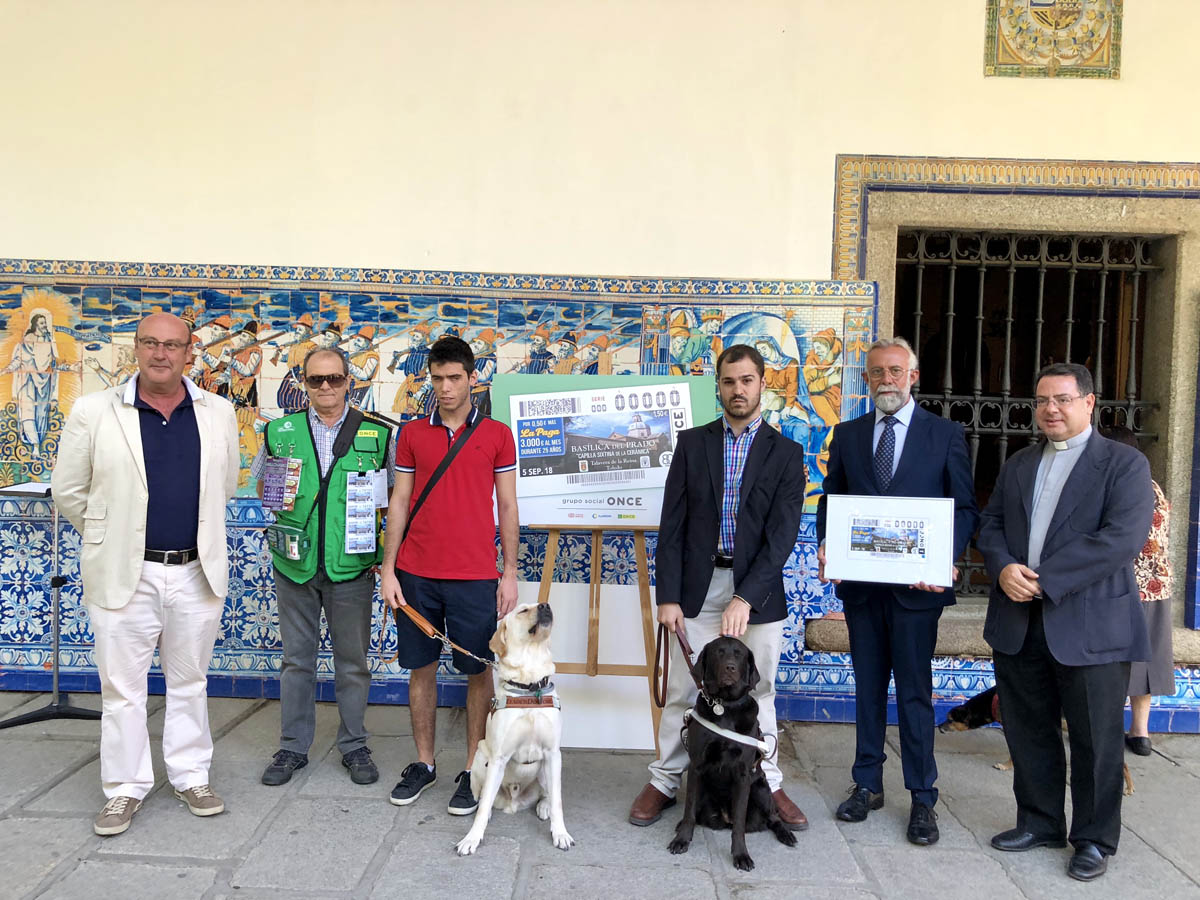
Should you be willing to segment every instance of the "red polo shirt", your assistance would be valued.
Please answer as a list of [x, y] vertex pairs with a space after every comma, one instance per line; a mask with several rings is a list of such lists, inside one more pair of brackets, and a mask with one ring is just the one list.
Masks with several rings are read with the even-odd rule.
[[493, 579], [498, 577], [493, 500], [496, 473], [516, 470], [515, 440], [509, 427], [481, 414], [474, 407], [467, 422], [452, 434], [436, 410], [428, 417], [409, 422], [400, 430], [396, 446], [396, 471], [415, 474], [409, 512], [453, 442], [461, 440], [468, 426], [472, 431], [469, 442], [456, 456], [426, 499], [398, 553], [395, 568], [426, 578], [464, 580]]

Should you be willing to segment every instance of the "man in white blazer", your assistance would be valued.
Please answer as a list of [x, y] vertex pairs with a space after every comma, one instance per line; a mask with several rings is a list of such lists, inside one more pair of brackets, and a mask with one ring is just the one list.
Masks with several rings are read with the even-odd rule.
[[225, 504], [235, 492], [240, 461], [236, 418], [231, 402], [199, 388], [183, 375], [192, 355], [189, 325], [177, 316], [157, 312], [140, 321], [136, 334], [137, 373], [127, 383], [78, 399], [66, 421], [52, 478], [52, 496], [58, 508], [82, 535], [81, 570], [102, 690], [101, 779], [107, 801], [93, 824], [97, 835], [124, 833], [154, 782], [146, 720], [147, 676], [156, 646], [166, 683], [166, 709], [162, 744], [167, 773], [176, 795], [198, 817], [222, 813], [225, 804], [208, 786], [212, 744], [208, 720], [206, 678], [228, 586]]

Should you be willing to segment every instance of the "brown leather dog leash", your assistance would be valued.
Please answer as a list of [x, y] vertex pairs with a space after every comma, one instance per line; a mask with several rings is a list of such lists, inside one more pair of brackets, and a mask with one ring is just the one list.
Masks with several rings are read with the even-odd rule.
[[[653, 684], [654, 692], [654, 701], [659, 708], [665, 707], [669, 672], [670, 658], [669, 637], [671, 633], [665, 624], [660, 623], [657, 630], [655, 655], [656, 669], [661, 669], [661, 678], [656, 678]], [[676, 631], [675, 634], [688, 665], [688, 670], [699, 691], [703, 694], [703, 684], [694, 667], [693, 660], [694, 654], [683, 631]]]
[[[489, 667], [494, 666], [494, 662], [480, 657], [453, 641], [439, 630], [421, 614], [410, 605], [405, 604], [392, 611], [397, 618], [401, 611], [405, 613], [408, 617], [426, 636], [440, 640], [444, 645]], [[383, 619], [380, 637], [380, 643], [381, 655], [389, 617], [386, 612], [387, 607], [385, 604], [385, 615]], [[398, 649], [392, 657], [381, 661], [386, 665], [397, 660], [399, 652]]]

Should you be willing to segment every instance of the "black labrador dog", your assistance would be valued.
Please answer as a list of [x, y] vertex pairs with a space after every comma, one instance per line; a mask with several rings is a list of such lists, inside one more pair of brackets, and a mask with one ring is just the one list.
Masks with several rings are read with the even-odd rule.
[[[687, 852], [697, 824], [713, 829], [732, 829], [731, 853], [736, 869], [750, 872], [755, 865], [746, 848], [745, 833], [770, 829], [785, 846], [795, 846], [797, 838], [781, 819], [761, 768], [758, 748], [726, 738], [692, 718], [688, 721], [686, 741], [690, 759], [684, 815], [668, 848], [673, 855]], [[704, 688], [695, 705], [695, 714], [724, 729], [760, 740], [757, 703], [751, 694], [760, 677], [751, 651], [739, 639], [720, 636], [704, 646], [695, 664]]]

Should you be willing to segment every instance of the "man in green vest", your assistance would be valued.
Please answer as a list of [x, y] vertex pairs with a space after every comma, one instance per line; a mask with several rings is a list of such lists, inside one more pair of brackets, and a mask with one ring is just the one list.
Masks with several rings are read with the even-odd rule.
[[389, 426], [366, 416], [348, 404], [349, 372], [347, 356], [339, 349], [323, 346], [309, 351], [301, 368], [310, 408], [269, 422], [264, 432], [264, 443], [251, 468], [265, 506], [274, 512], [275, 522], [267, 528], [277, 596], [282, 653], [280, 679], [281, 747], [261, 776], [265, 785], [282, 785], [307, 764], [315, 727], [315, 678], [322, 609], [333, 646], [336, 696], [341, 720], [336, 743], [353, 782], [366, 785], [378, 780], [378, 770], [371, 758], [364, 721], [370, 683], [368, 662], [376, 568], [382, 556], [379, 507], [386, 507], [394, 477], [394, 444]]

